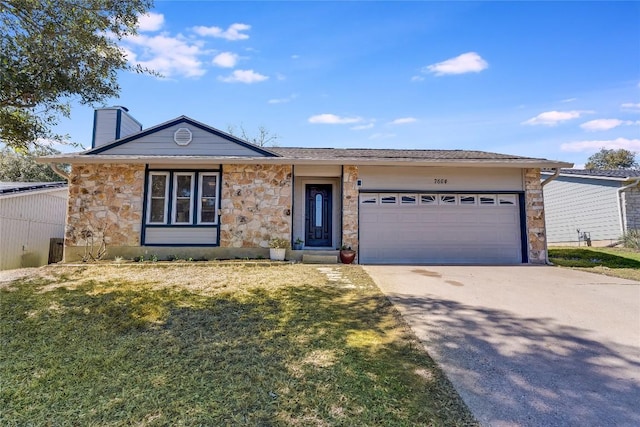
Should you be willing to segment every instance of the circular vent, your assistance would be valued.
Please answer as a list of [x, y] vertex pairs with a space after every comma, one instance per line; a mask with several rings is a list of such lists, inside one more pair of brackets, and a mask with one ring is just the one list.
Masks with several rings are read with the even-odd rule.
[[183, 146], [188, 145], [192, 140], [192, 132], [187, 128], [179, 128], [174, 134], [174, 140], [176, 144]]

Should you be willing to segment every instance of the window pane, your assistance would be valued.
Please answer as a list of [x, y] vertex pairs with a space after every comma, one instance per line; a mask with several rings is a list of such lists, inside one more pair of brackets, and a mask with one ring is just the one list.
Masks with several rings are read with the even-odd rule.
[[384, 195], [386, 196], [381, 196], [381, 203], [384, 204], [395, 204], [397, 201], [397, 197], [394, 195]]
[[191, 197], [191, 176], [181, 175], [177, 175], [177, 184], [176, 193], [177, 197]]
[[401, 203], [404, 204], [416, 204], [416, 196], [414, 195], [404, 195], [402, 196], [401, 197]]
[[475, 196], [469, 195], [463, 195], [465, 196], [460, 196], [460, 204], [470, 205], [474, 205], [476, 201], [476, 200]]
[[200, 216], [201, 214], [200, 222], [216, 222], [216, 198], [201, 198], [201, 211]]
[[456, 196], [454, 195], [442, 195], [441, 194], [440, 199], [441, 204], [456, 204]]
[[361, 196], [361, 204], [377, 204], [377, 196]]
[[483, 205], [494, 205], [495, 203], [495, 196], [489, 195], [482, 195], [484, 196], [480, 196], [480, 204]]
[[166, 175], [151, 175], [152, 183], [152, 187], [151, 191], [152, 197], [165, 197], [166, 183]]
[[315, 198], [315, 226], [317, 227], [321, 227], [322, 225], [322, 196], [321, 194], [317, 194]]
[[206, 175], [202, 175], [202, 197], [216, 197], [216, 176]]
[[176, 202], [176, 223], [186, 223], [190, 222], [190, 199], [178, 199]]
[[420, 196], [421, 204], [437, 204], [437, 199], [435, 195], [428, 195], [424, 194]]
[[150, 222], [154, 222], [165, 223], [165, 211], [164, 213], [165, 205], [165, 198], [156, 198], [151, 200]]
[[499, 204], [502, 205], [515, 205], [515, 200], [516, 200], [514, 195], [503, 195], [499, 196]]

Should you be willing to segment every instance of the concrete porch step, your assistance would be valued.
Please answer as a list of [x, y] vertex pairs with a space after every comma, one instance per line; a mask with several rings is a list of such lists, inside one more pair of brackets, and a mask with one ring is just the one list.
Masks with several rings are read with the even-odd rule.
[[338, 255], [312, 254], [306, 253], [302, 255], [302, 263], [313, 264], [338, 264]]
[[304, 250], [298, 251], [302, 255], [300, 259], [304, 264], [337, 264], [338, 262], [339, 251], [329, 250], [308, 250]]

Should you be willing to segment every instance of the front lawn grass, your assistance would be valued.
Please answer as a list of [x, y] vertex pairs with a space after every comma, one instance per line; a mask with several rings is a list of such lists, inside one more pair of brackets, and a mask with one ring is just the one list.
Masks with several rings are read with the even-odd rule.
[[616, 248], [576, 247], [557, 247], [553, 248], [549, 248], [549, 260], [553, 263], [560, 266], [576, 268], [581, 270], [640, 281], [640, 252], [634, 249]]
[[51, 267], [39, 270], [39, 275], [0, 286], [0, 425], [203, 426], [357, 426], [476, 425], [475, 420], [443, 374], [416, 340], [392, 306], [360, 267], [335, 265], [332, 276], [311, 265], [251, 266], [174, 266], [166, 265]]

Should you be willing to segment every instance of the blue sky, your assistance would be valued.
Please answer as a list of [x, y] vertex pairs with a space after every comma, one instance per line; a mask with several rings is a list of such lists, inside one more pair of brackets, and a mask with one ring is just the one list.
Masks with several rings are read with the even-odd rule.
[[[124, 105], [147, 128], [183, 114], [225, 131], [230, 125], [241, 126], [254, 135], [260, 125], [279, 136], [278, 146], [355, 148], [473, 149], [568, 161], [580, 166], [599, 148], [626, 148], [640, 153], [640, 2], [219, 2], [157, 1], [150, 14], [141, 18], [139, 35], [121, 42], [132, 63], [140, 63], [163, 73], [164, 79], [128, 73], [120, 74], [121, 97], [107, 101], [106, 105]], [[86, 147], [90, 145], [93, 111], [89, 106], [73, 105], [71, 120], [64, 120], [58, 128]]]

